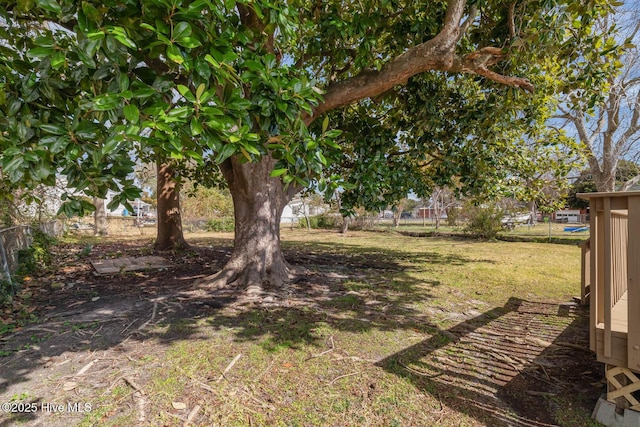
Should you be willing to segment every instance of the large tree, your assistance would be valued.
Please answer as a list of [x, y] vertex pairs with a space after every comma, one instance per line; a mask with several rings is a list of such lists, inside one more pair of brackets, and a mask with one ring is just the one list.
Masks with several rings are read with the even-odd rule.
[[[51, 181], [56, 173], [67, 175], [71, 187], [84, 188], [89, 196], [103, 197], [108, 188], [121, 191], [114, 203], [140, 196], [130, 177], [132, 152], [146, 150], [179, 162], [219, 169], [233, 197], [236, 229], [234, 250], [225, 268], [211, 280], [260, 287], [266, 283], [277, 286], [288, 280], [290, 269], [281, 252], [279, 226], [283, 208], [295, 194], [321, 175], [331, 159], [339, 132], [332, 130], [326, 114], [368, 98], [374, 101], [387, 92], [424, 72], [472, 75], [486, 91], [504, 85], [517, 89], [502, 92], [506, 98], [522, 97], [536, 88], [527, 77], [550, 76], [585, 59], [600, 56], [592, 38], [591, 21], [612, 8], [607, 0], [575, 1], [570, 0], [517, 2], [456, 0], [421, 2], [394, 0], [337, 1], [226, 1], [128, 0], [110, 3], [66, 0], [5, 1], [0, 8], [0, 92], [2, 168], [12, 182], [26, 186]], [[79, 201], [69, 200], [67, 210], [91, 208]], [[588, 70], [594, 83], [602, 78], [603, 69]]]
[[[599, 92], [600, 88], [578, 88], [567, 93], [559, 107], [561, 113], [560, 117], [566, 120], [566, 126], [574, 131], [581, 145], [581, 149], [587, 161], [592, 179], [596, 190], [601, 192], [626, 191], [640, 180], [640, 175], [632, 176], [626, 181], [616, 185], [617, 170], [620, 162], [626, 159], [637, 161], [640, 157], [640, 66], [638, 49], [630, 42], [637, 42], [640, 25], [638, 18], [638, 10], [616, 16], [603, 18], [597, 24], [598, 31], [605, 33], [613, 32], [616, 27], [622, 28], [617, 35], [621, 42], [626, 42], [626, 50], [620, 59], [621, 72], [607, 76], [607, 85], [600, 100], [595, 104], [584, 102], [584, 95], [594, 90]], [[605, 42], [612, 47], [616, 44], [612, 37]]]

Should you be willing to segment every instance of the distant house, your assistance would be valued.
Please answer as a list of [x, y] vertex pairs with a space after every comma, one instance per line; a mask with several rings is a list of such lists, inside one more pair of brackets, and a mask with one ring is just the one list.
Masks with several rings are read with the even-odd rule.
[[286, 205], [283, 211], [281, 219], [281, 223], [294, 223], [307, 216], [314, 216], [323, 214], [327, 209], [323, 206], [310, 205], [308, 201], [304, 202], [301, 197], [296, 197]]
[[152, 205], [143, 201], [139, 199], [130, 202], [130, 203], [134, 211], [129, 211], [124, 205], [120, 204], [114, 209], [110, 209], [107, 207], [118, 193], [109, 190], [104, 201], [105, 206], [105, 210], [108, 216], [124, 216], [125, 211], [128, 216], [137, 216], [139, 212], [139, 216], [147, 216], [151, 214]]
[[583, 222], [583, 216], [580, 210], [575, 210], [566, 209], [562, 210], [558, 210], [552, 214], [552, 221], [560, 223], [579, 223]]

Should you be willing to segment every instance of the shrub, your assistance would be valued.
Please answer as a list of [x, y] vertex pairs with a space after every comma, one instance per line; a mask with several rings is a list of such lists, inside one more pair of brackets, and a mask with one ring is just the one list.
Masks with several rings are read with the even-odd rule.
[[446, 210], [447, 215], [447, 219], [446, 221], [448, 226], [456, 226], [458, 222], [460, 214], [460, 209], [456, 206], [455, 206]]
[[305, 217], [299, 219], [298, 224], [298, 228], [305, 229], [309, 228], [314, 229], [320, 228], [318, 226], [318, 218], [316, 217], [309, 217], [308, 220], [308, 225], [307, 222], [307, 218], [303, 218]]
[[34, 227], [32, 244], [28, 248], [18, 251], [18, 259], [19, 265], [16, 273], [18, 276], [22, 276], [42, 270], [50, 266], [53, 259], [50, 249], [52, 245], [56, 243], [56, 239], [44, 233], [38, 229]]
[[349, 228], [352, 230], [373, 230], [375, 227], [375, 223], [377, 216], [358, 215], [350, 221]]
[[[340, 218], [333, 216], [324, 214], [316, 216], [309, 217], [309, 228], [316, 229], [334, 229], [338, 227], [338, 221]], [[299, 228], [307, 229], [307, 218], [301, 218], [298, 223]]]
[[234, 231], [235, 227], [235, 222], [233, 218], [229, 217], [224, 217], [222, 218], [213, 218], [207, 221], [207, 230], [215, 232], [230, 232]]
[[481, 238], [494, 239], [501, 229], [501, 220], [503, 216], [502, 210], [496, 207], [478, 207], [480, 206], [470, 208], [468, 214], [468, 221], [466, 231]]

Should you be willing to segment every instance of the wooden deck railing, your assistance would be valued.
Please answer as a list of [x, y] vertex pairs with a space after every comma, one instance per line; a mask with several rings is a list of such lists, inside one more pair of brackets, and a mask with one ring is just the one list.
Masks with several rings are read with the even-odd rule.
[[590, 300], [591, 293], [590, 278], [590, 238], [580, 243], [581, 251], [581, 304], [585, 305], [589, 304]]
[[602, 362], [640, 372], [640, 192], [620, 192], [616, 193], [593, 193], [580, 195], [590, 201], [590, 240], [582, 246], [583, 266], [583, 296], [590, 299], [590, 322], [591, 348]]
[[628, 252], [628, 213], [625, 211], [611, 211], [611, 235], [612, 235], [610, 251], [611, 265], [611, 295], [610, 299], [612, 308], [618, 303], [627, 290], [628, 281], [627, 278]]

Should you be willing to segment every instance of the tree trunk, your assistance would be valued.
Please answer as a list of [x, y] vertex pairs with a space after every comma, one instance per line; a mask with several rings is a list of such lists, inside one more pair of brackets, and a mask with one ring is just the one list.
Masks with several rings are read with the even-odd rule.
[[105, 203], [104, 199], [93, 197], [93, 203], [96, 208], [94, 215], [94, 234], [97, 236], [103, 236], [108, 235]]
[[176, 182], [175, 171], [169, 164], [158, 162], [157, 167], [157, 237], [155, 245], [156, 250], [182, 249], [188, 247], [183, 235], [180, 207], [180, 201], [179, 197], [180, 187]]
[[249, 293], [261, 293], [265, 287], [279, 288], [289, 281], [291, 270], [282, 253], [280, 241], [280, 225], [283, 209], [299, 189], [292, 185], [286, 188], [280, 179], [269, 176], [276, 162], [273, 158], [265, 156], [257, 163], [242, 163], [234, 156], [221, 165], [222, 172], [229, 186], [234, 204], [235, 234], [233, 251], [229, 260], [221, 272], [210, 278], [214, 285], [234, 284], [242, 287], [246, 287]]
[[393, 213], [393, 226], [394, 228], [398, 228], [400, 224], [400, 220], [402, 215], [403, 209], [401, 208], [397, 208]]
[[301, 202], [302, 212], [306, 222], [306, 227], [309, 232], [311, 229], [310, 219], [308, 214], [307, 205], [303, 196], [301, 199]]
[[342, 234], [346, 234], [348, 230], [350, 221], [350, 217], [348, 216], [343, 216], [342, 218], [342, 222], [340, 232]]

